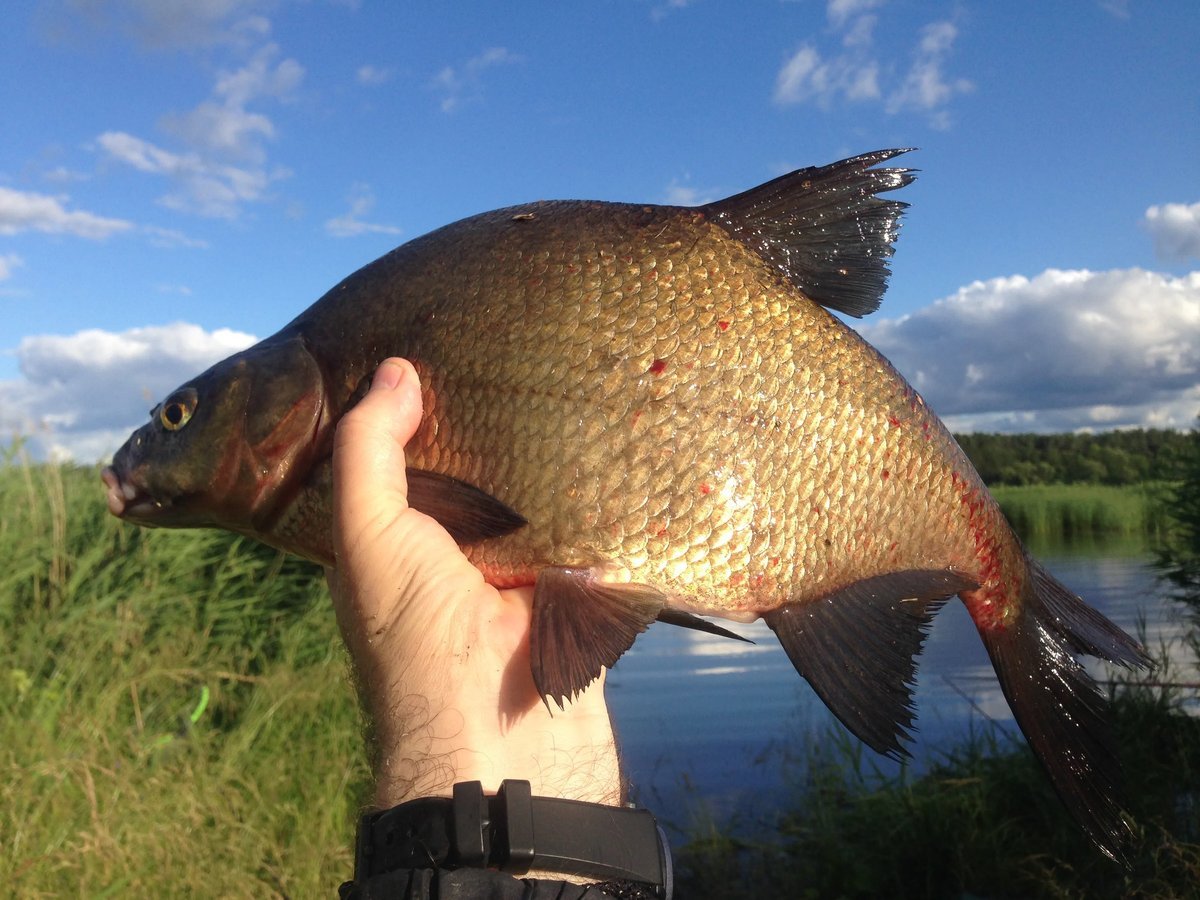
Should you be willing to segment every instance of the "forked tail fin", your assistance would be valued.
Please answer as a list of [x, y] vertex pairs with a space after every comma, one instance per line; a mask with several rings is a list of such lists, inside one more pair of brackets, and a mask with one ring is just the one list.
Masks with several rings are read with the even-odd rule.
[[1056, 580], [1035, 561], [1027, 558], [1031, 575], [1019, 620], [1009, 626], [979, 629], [1005, 695], [1017, 721], [1068, 810], [1098, 846], [1113, 859], [1119, 859], [1132, 831], [1122, 802], [1121, 774], [1110, 724], [1108, 703], [1076, 655], [1089, 655], [1130, 668], [1148, 667], [1152, 662], [1132, 638]]

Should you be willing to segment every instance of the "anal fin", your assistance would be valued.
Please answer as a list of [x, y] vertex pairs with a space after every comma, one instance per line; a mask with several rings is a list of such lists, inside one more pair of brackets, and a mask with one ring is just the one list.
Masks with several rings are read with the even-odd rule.
[[410, 468], [407, 473], [408, 483], [408, 502], [411, 507], [437, 520], [450, 534], [458, 544], [464, 545], [514, 532], [528, 523], [526, 519], [499, 500], [473, 485], [450, 476], [425, 470]]
[[763, 616], [778, 637], [793, 664], [839, 720], [860, 739], [877, 752], [897, 760], [908, 755], [900, 740], [908, 740], [915, 715], [912, 695], [917, 660], [934, 614], [949, 595], [978, 587], [974, 580], [949, 570], [909, 570], [860, 579], [820, 599], [787, 603]]
[[539, 572], [534, 589], [530, 647], [531, 667], [536, 688], [547, 704], [553, 699], [560, 709], [598, 677], [604, 667], [611, 667], [633, 642], [658, 616], [665, 606], [665, 596], [657, 589], [634, 583], [606, 583], [597, 579], [590, 568], [547, 567]]

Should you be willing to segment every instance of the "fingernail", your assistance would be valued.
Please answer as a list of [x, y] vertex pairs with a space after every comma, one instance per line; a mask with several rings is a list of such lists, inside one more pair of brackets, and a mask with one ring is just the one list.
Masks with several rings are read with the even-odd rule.
[[394, 390], [403, 380], [406, 368], [397, 362], [387, 360], [378, 367], [372, 379], [372, 388]]

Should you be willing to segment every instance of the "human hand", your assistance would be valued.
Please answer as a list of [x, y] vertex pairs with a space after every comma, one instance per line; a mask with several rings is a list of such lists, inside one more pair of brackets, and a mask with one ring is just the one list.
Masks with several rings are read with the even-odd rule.
[[334, 449], [334, 539], [336, 568], [326, 571], [341, 632], [352, 657], [361, 697], [372, 726], [377, 805], [383, 809], [420, 796], [449, 796], [454, 782], [479, 780], [487, 792], [494, 792], [504, 778], [529, 780], [533, 794], [617, 805], [622, 799], [618, 760], [601, 677], [564, 709], [551, 714], [535, 689], [530, 669], [529, 644], [532, 586], [500, 591], [488, 584], [436, 520], [408, 507], [404, 448], [422, 419], [417, 371], [406, 360], [390, 359], [381, 364], [365, 397], [339, 422]]

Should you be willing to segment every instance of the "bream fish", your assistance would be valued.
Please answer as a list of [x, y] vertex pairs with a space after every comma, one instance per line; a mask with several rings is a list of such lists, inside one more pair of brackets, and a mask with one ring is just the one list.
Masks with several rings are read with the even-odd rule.
[[534, 203], [476, 215], [409, 242], [346, 278], [276, 334], [216, 365], [169, 394], [103, 472], [112, 513], [145, 526], [221, 526], [326, 565], [335, 564], [331, 536], [331, 451], [335, 427], [385, 356], [406, 356], [421, 374], [425, 413], [407, 452], [411, 504], [441, 522], [493, 585], [533, 585], [532, 672], [541, 695], [561, 705], [609, 667], [655, 619], [723, 632], [699, 615], [767, 621], [797, 669], [847, 728], [879, 753], [901, 756], [912, 725], [915, 664], [932, 617], [945, 599], [958, 595], [978, 628], [1012, 711], [1068, 809], [1106, 854], [1116, 855], [1129, 832], [1105, 702], [1076, 656], [1088, 655], [1132, 667], [1148, 662], [1138, 644], [1057, 581], [1028, 555], [947, 429], [889, 362], [829, 310], [860, 317], [879, 306], [904, 204], [878, 196], [910, 183], [912, 170], [881, 166], [902, 151], [883, 151], [789, 174], [722, 201], [692, 208], [580, 201]]

